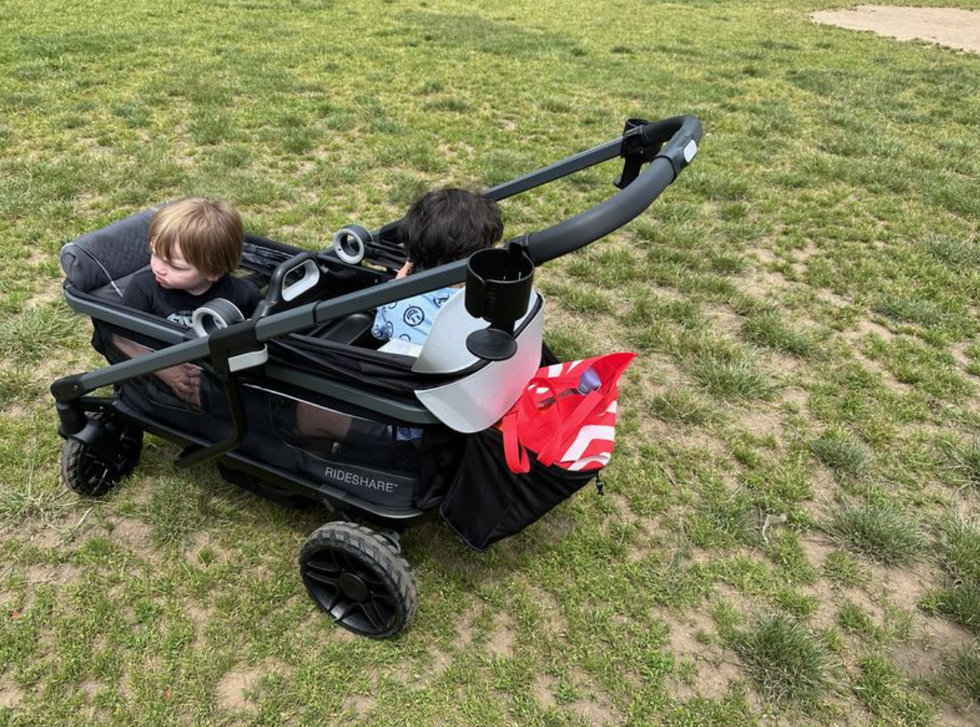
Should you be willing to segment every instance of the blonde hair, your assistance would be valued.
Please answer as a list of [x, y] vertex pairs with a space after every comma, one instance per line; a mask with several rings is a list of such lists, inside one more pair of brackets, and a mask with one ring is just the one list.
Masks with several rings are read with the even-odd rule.
[[242, 220], [236, 209], [230, 203], [204, 198], [186, 198], [157, 211], [152, 218], [149, 230], [149, 244], [151, 251], [159, 257], [169, 261], [173, 259], [175, 246], [179, 243], [182, 257], [206, 276], [220, 277], [232, 271], [239, 265], [243, 251], [244, 237]]

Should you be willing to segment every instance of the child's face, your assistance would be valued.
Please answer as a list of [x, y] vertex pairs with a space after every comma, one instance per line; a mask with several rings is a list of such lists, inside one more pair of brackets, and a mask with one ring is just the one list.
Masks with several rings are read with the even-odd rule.
[[151, 251], [151, 258], [150, 265], [157, 283], [162, 287], [168, 289], [186, 290], [193, 295], [198, 295], [208, 290], [216, 278], [202, 273], [199, 269], [184, 259], [178, 241], [172, 248], [172, 258], [167, 260], [157, 255], [155, 251]]

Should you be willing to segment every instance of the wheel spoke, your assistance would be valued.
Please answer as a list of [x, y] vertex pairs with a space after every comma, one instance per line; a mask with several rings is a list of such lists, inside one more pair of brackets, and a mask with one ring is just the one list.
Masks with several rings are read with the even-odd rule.
[[340, 622], [344, 622], [356, 608], [359, 604], [355, 602], [348, 602], [343, 604], [343, 609], [339, 615], [335, 616], [336, 620]]
[[307, 567], [306, 576], [310, 579], [318, 583], [329, 586], [338, 590], [337, 577], [333, 575], [322, 573]]
[[342, 598], [342, 594], [339, 587], [328, 605], [326, 607], [326, 611], [332, 615], [333, 610], [334, 610]]
[[325, 575], [330, 574], [336, 578], [342, 573], [342, 570], [338, 568], [333, 564], [329, 564], [315, 559], [311, 559], [306, 562], [306, 568], [315, 570], [319, 573]]
[[346, 571], [358, 576], [361, 580], [370, 585], [383, 585], [383, 583], [371, 567], [365, 564], [356, 557], [348, 553], [344, 553], [343, 556]]
[[360, 604], [363, 613], [375, 631], [380, 632], [386, 629], [391, 618], [386, 618], [382, 615], [381, 611], [377, 606], [373, 599]]
[[384, 589], [372, 590], [370, 596], [373, 601], [384, 601], [389, 607], [393, 607], [396, 602], [394, 594], [386, 588], [382, 588]]

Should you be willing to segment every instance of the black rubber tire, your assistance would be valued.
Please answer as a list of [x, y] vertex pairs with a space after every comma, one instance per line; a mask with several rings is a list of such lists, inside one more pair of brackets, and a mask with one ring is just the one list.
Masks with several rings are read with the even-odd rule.
[[112, 462], [108, 462], [87, 445], [73, 438], [68, 438], [63, 445], [61, 459], [61, 468], [62, 480], [68, 488], [82, 496], [95, 497], [103, 496], [112, 489], [137, 466], [142, 451], [143, 439], [143, 430], [135, 425], [124, 421], [118, 417], [96, 413], [89, 418], [102, 421], [104, 426], [117, 440], [117, 455]]
[[300, 570], [307, 591], [320, 608], [334, 619], [336, 623], [357, 634], [377, 639], [392, 637], [410, 625], [416, 614], [418, 600], [416, 580], [407, 562], [389, 540], [365, 527], [345, 520], [325, 524], [309, 536], [299, 555]]

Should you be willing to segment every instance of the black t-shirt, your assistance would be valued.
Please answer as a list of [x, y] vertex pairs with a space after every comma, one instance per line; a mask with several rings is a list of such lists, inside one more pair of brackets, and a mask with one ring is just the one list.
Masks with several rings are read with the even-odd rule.
[[161, 317], [181, 327], [190, 328], [192, 324], [192, 316], [195, 309], [218, 298], [225, 299], [233, 303], [247, 319], [254, 311], [261, 298], [258, 287], [252, 282], [230, 275], [226, 275], [217, 281], [206, 291], [200, 295], [193, 295], [185, 290], [171, 289], [164, 288], [157, 283], [152, 270], [145, 270], [134, 275], [126, 289], [121, 304], [150, 314]]

